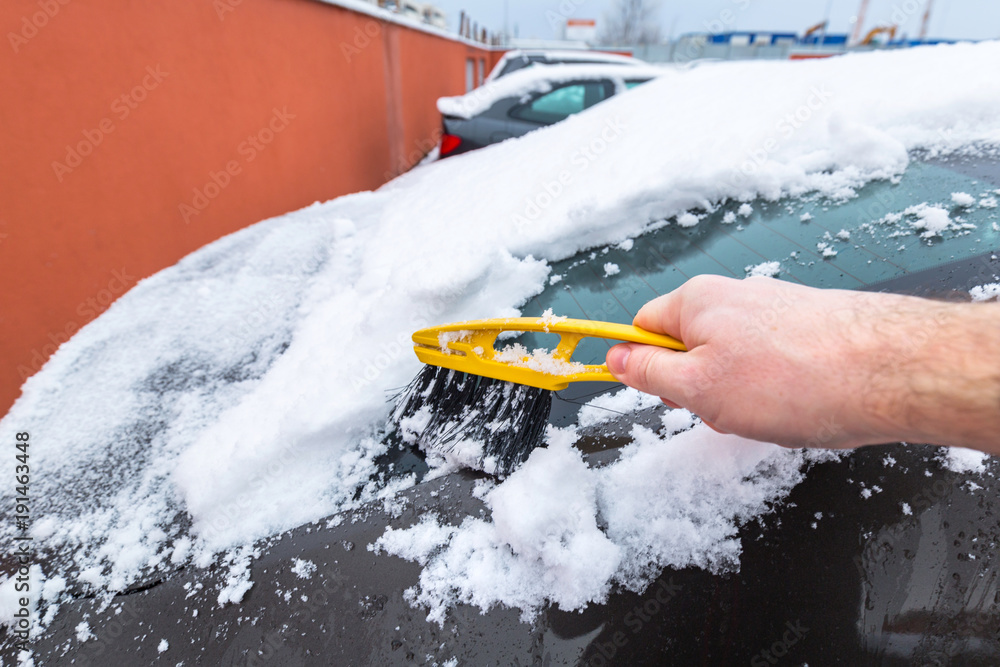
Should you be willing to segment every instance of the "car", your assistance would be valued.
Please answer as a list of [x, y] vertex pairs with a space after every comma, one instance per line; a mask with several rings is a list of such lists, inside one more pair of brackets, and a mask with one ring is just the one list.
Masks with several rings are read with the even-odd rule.
[[487, 84], [463, 96], [440, 98], [437, 105], [442, 115], [442, 134], [439, 146], [439, 158], [454, 156], [519, 136], [559, 122], [616, 95], [621, 94], [664, 73], [664, 68], [649, 66], [622, 67], [604, 64], [576, 64], [524, 69]]
[[[397, 478], [415, 474], [419, 482], [390, 501], [371, 502], [256, 543], [246, 578], [254, 583], [238, 605], [219, 603], [218, 591], [228, 586], [232, 568], [223, 562], [206, 570], [187, 568], [151, 578], [109, 601], [75, 593], [33, 648], [36, 664], [57, 664], [69, 645], [78, 664], [141, 665], [155, 660], [164, 645], [171, 659], [216, 664], [336, 664], [340, 665], [469, 664], [553, 665], [714, 664], [733, 659], [763, 665], [776, 655], [811, 664], [862, 664], [874, 657], [881, 664], [994, 664], [1000, 656], [1000, 621], [993, 606], [1000, 481], [993, 473], [971, 477], [946, 462], [935, 448], [900, 444], [867, 448], [819, 462], [771, 514], [737, 526], [743, 549], [739, 570], [714, 572], [693, 566], [665, 568], [642, 592], [616, 588], [604, 603], [588, 605], [582, 614], [546, 605], [529, 624], [503, 606], [479, 610], [468, 600], [450, 610], [441, 627], [413, 607], [412, 588], [423, 582], [420, 563], [371, 550], [390, 527], [398, 531], [434, 520], [455, 527], [489, 511], [477, 490], [491, 478], [469, 469], [431, 478], [421, 452], [399, 443], [379, 460], [379, 474]], [[576, 317], [627, 321], [644, 301], [702, 273], [741, 276], [761, 261], [779, 261], [779, 277], [808, 285], [964, 298], [972, 287], [998, 280], [1000, 261], [994, 250], [981, 251], [983, 240], [998, 248], [992, 209], [971, 210], [966, 217], [979, 231], [929, 246], [912, 235], [901, 244], [898, 227], [858, 224], [892, 200], [902, 209], [911, 201], [948, 200], [954, 188], [987, 192], [1000, 187], [1000, 173], [992, 160], [973, 159], [957, 164], [925, 159], [912, 165], [898, 184], [875, 184], [851, 201], [824, 211], [828, 203], [795, 198], [754, 202], [750, 213], [739, 201], [717, 208], [696, 226], [668, 225], [627, 242], [584, 250], [553, 264], [551, 284], [524, 306], [527, 316], [551, 310]], [[576, 445], [597, 470], [613, 464], [636, 429], [661, 429], [665, 406], [628, 408], [593, 400], [594, 391], [607, 398], [620, 388], [590, 382], [558, 392], [549, 421], [554, 428], [581, 424], [581, 410], [607, 410], [608, 419], [589, 418]], [[848, 229], [852, 239], [834, 241], [838, 254], [824, 256], [815, 240]], [[591, 338], [581, 351], [582, 362], [600, 361], [607, 347]], [[719, 490], [703, 488], [704, 502]], [[824, 660], [832, 644], [837, 655]]]
[[[575, 384], [556, 394], [546, 421], [547, 441], [507, 480], [454, 464], [437, 465], [387, 423], [394, 395], [420, 370], [409, 335], [422, 326], [485, 316], [570, 317], [628, 323], [642, 304], [698, 275], [766, 276], [816, 287], [896, 292], [964, 301], [1000, 297], [1000, 164], [994, 115], [983, 114], [1000, 96], [953, 74], [964, 67], [994, 67], [1000, 48], [987, 44], [877, 54], [790, 66], [783, 63], [723, 64], [653, 82], [534, 135], [414, 170], [376, 191], [350, 195], [273, 218], [216, 241], [134, 288], [55, 353], [0, 425], [0, 442], [30, 441], [30, 528], [0, 522], [3, 540], [29, 537], [32, 664], [458, 665], [925, 664], [991, 665], [1000, 662], [997, 560], [1000, 462], [981, 453], [901, 442], [844, 452], [797, 450], [716, 434], [692, 415], [612, 383]], [[0, 658], [15, 665], [19, 555], [0, 560]], [[572, 155], [620, 115], [631, 129], [578, 168]], [[888, 77], [905, 90], [919, 83], [939, 91], [933, 106], [919, 90], [872, 110], [868, 102]], [[778, 144], [775, 124], [797, 109], [789, 100], [805, 106], [794, 141]], [[573, 360], [600, 363], [609, 347], [602, 339], [584, 339]], [[813, 87], [833, 81], [837, 97], [808, 106]], [[760, 314], [763, 332], [782, 324], [781, 304]], [[553, 347], [544, 333], [517, 339], [527, 347]], [[957, 138], [937, 131], [943, 117], [962, 129]], [[747, 90], [758, 95], [737, 108], [726, 103]], [[839, 425], [817, 423], [816, 445]], [[10, 508], [21, 491], [0, 489]], [[946, 335], [928, 321], [928, 342]]]
[[541, 66], [557, 64], [594, 64], [601, 63], [614, 65], [635, 66], [645, 65], [643, 61], [632, 57], [618, 54], [583, 50], [525, 50], [517, 49], [506, 52], [498, 61], [487, 77], [485, 82], [489, 83], [519, 70], [534, 66]]

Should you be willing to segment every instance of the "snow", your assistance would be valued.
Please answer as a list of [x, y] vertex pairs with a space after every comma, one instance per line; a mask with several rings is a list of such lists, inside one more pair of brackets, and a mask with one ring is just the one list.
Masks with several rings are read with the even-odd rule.
[[161, 639], [157, 647], [158, 653], [163, 653], [169, 649], [169, 643], [167, 639]]
[[765, 277], [776, 277], [779, 273], [781, 269], [781, 265], [780, 261], [771, 261], [745, 267], [746, 277], [753, 277], [761, 276]]
[[297, 558], [294, 558], [291, 570], [299, 579], [309, 579], [315, 574], [317, 567], [315, 563], [311, 561]]
[[460, 96], [439, 98], [437, 102], [438, 111], [444, 115], [467, 119], [471, 118], [487, 110], [499, 100], [507, 98], [521, 98], [536, 93], [545, 93], [564, 82], [578, 80], [609, 79], [617, 81], [625, 77], [658, 77], [669, 71], [666, 67], [647, 65], [632, 66], [625, 68], [616, 64], [559, 64], [525, 68], [488, 82], [464, 95]]
[[823, 258], [831, 258], [836, 256], [838, 252], [830, 243], [824, 242], [818, 242], [816, 247], [821, 254]]
[[953, 192], [951, 195], [951, 202], [957, 206], [965, 208], [975, 205], [976, 199], [970, 194], [963, 192]]
[[801, 222], [808, 222], [812, 220], [813, 218], [812, 214], [808, 212], [804, 212], [806, 213], [801, 214], [800, 219]]
[[987, 301], [995, 299], [1000, 299], [1000, 283], [989, 283], [982, 285], [973, 287], [970, 291], [970, 295], [973, 301]]
[[945, 467], [953, 472], [961, 474], [974, 473], [983, 473], [990, 458], [986, 453], [980, 451], [958, 447], [951, 447], [943, 450], [943, 462]]
[[582, 363], [563, 360], [555, 357], [553, 351], [537, 348], [529, 352], [522, 344], [515, 343], [505, 347], [494, 354], [493, 359], [513, 366], [527, 368], [551, 375], [571, 375], [576, 373], [585, 372], [585, 367]]
[[678, 216], [677, 217], [677, 222], [679, 226], [686, 228], [696, 226], [700, 221], [702, 217], [690, 212], [685, 212]]
[[723, 216], [722, 222], [725, 224], [733, 224], [736, 220], [736, 216], [735, 212], [731, 211], [727, 211]]
[[86, 621], [82, 621], [75, 626], [75, 634], [77, 641], [82, 643], [94, 638], [94, 636], [89, 625]]
[[544, 331], [549, 332], [549, 326], [555, 325], [568, 320], [568, 316], [561, 316], [555, 315], [554, 310], [550, 308], [543, 311], [542, 317], [538, 319], [537, 323], [545, 325]]
[[662, 404], [659, 398], [639, 391], [628, 386], [611, 393], [604, 393], [589, 401], [580, 410], [577, 415], [577, 422], [579, 426], [584, 428], [598, 425], [620, 417], [621, 415], [635, 412]]
[[[729, 62], [691, 69], [663, 68], [661, 77], [548, 128], [488, 148], [416, 168], [374, 192], [355, 193], [266, 221], [223, 238], [140, 283], [67, 342], [23, 388], [23, 394], [0, 424], [0, 442], [30, 425], [33, 463], [46, 474], [34, 479], [34, 521], [46, 528], [36, 544], [52, 554], [38, 580], [58, 575], [89, 593], [106, 596], [148, 576], [167, 576], [179, 566], [221, 564], [231, 574], [218, 592], [220, 605], [239, 601], [251, 586], [249, 543], [396, 493], [411, 480], [385, 486], [371, 482], [375, 457], [386, 448], [378, 434], [390, 410], [385, 397], [420, 371], [409, 337], [415, 329], [453, 321], [514, 316], [549, 280], [549, 264], [587, 248], [615, 245], [691, 210], [715, 210], [721, 204], [813, 195], [842, 201], [871, 180], [897, 177], [909, 163], [908, 151], [925, 149], [936, 156], [978, 142], [1000, 142], [1000, 44], [990, 42], [857, 54], [810, 62]], [[678, 465], [676, 490], [666, 495], [686, 509], [694, 492], [683, 474], [716, 476], [732, 464], [691, 453], [705, 470]], [[708, 564], [726, 560], [708, 533], [665, 560]], [[775, 120], [812, 97], [823, 101], [789, 138], [775, 131]], [[544, 207], [532, 208], [541, 184], [559, 182], [563, 192]], [[598, 485], [600, 507], [615, 507], [613, 494], [630, 492], [605, 480]], [[684, 536], [683, 521], [651, 538]], [[0, 538], [9, 543], [15, 527], [0, 523]], [[13, 488], [3, 486], [0, 502], [10, 508]], [[748, 158], [767, 144], [773, 148], [759, 162]], [[764, 506], [735, 504], [748, 514]]]
[[911, 223], [915, 229], [924, 230], [920, 237], [925, 238], [939, 235], [952, 227], [952, 220], [947, 209], [940, 206], [932, 206], [925, 202], [909, 207], [903, 211], [905, 215], [915, 216], [916, 220]]
[[443, 625], [449, 609], [458, 602], [475, 605], [485, 611], [497, 605], [520, 609], [524, 620], [531, 620], [545, 604], [552, 603], [567, 611], [605, 600], [613, 584], [640, 592], [666, 567], [699, 567], [714, 572], [735, 571], [741, 549], [738, 526], [762, 513], [786, 495], [801, 478], [808, 463], [830, 458], [830, 453], [788, 449], [717, 433], [699, 423], [676, 435], [633, 426], [632, 443], [623, 449], [620, 460], [603, 468], [589, 468], [573, 444], [578, 436], [575, 428], [547, 430], [547, 446], [534, 450], [525, 464], [484, 496], [491, 519], [468, 517], [458, 526], [441, 525], [436, 518], [425, 517], [414, 528], [388, 529], [373, 547], [423, 564], [418, 586], [406, 592], [410, 603], [427, 608], [429, 620]]
[[620, 273], [620, 269], [619, 265], [614, 263], [609, 262], [604, 264], [604, 276], [609, 277]]
[[[564, 61], [588, 61], [596, 63], [611, 63], [629, 66], [642, 66], [647, 64], [643, 61], [623, 55], [583, 50], [546, 50], [512, 50], [504, 54], [487, 76], [486, 81], [490, 82], [497, 79], [505, 64], [511, 59], [525, 55], [545, 56], [546, 60], [545, 65], [549, 65]], [[537, 63], [531, 67], [539, 67]]]

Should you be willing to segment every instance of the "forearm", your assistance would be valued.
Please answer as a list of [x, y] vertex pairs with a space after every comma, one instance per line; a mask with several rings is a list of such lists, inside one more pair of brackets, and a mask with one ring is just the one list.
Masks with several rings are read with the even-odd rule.
[[888, 439], [970, 447], [1000, 455], [1000, 304], [928, 304], [924, 302], [917, 307], [886, 315], [877, 333], [885, 336], [885, 343], [873, 365], [873, 371], [863, 395], [863, 408], [877, 430]]

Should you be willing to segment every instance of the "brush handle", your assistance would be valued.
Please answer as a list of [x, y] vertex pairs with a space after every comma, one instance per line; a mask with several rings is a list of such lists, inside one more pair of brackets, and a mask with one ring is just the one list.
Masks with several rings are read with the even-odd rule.
[[[417, 357], [424, 363], [501, 380], [552, 390], [564, 389], [571, 381], [617, 381], [604, 364], [588, 365], [570, 362], [580, 340], [590, 337], [652, 345], [682, 351], [686, 350], [683, 343], [669, 336], [653, 333], [631, 325], [565, 318], [530, 318], [520, 317], [469, 321], [449, 324], [416, 331], [413, 335]], [[511, 358], [509, 354], [500, 355], [494, 347], [497, 336], [504, 331], [553, 333], [560, 335], [560, 341], [547, 360], [531, 356]]]

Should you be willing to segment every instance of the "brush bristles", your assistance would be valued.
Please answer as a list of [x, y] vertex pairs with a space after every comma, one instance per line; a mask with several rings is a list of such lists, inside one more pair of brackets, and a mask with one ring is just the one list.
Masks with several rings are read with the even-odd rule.
[[427, 365], [421, 372], [398, 396], [393, 418], [397, 426], [407, 419], [403, 437], [427, 452], [448, 453], [462, 442], [475, 442], [483, 445], [477, 468], [503, 477], [517, 468], [540, 443], [547, 422], [551, 404], [550, 391]]

